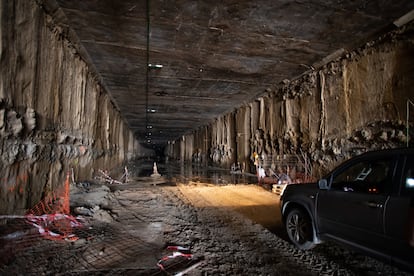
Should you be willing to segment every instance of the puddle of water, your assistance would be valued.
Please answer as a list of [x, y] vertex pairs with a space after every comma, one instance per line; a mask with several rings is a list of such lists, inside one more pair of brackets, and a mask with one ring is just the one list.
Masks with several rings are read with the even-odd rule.
[[[174, 178], [183, 183], [198, 182], [221, 185], [234, 184], [250, 184], [257, 183], [257, 178], [254, 174], [240, 173], [230, 173], [230, 169], [226, 169], [208, 166], [193, 165], [180, 162], [170, 162], [166, 163], [164, 162], [156, 162], [158, 172], [163, 176], [170, 178]], [[154, 161], [147, 160], [132, 164], [138, 171], [134, 173], [140, 177], [150, 176], [153, 172]]]

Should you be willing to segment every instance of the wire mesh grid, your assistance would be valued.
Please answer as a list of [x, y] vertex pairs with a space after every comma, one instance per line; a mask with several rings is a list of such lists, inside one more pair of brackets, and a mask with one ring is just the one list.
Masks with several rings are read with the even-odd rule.
[[121, 208], [122, 222], [104, 223], [80, 216], [74, 216], [69, 213], [70, 181], [68, 175], [62, 188], [51, 195], [47, 196], [24, 215], [6, 215], [0, 216], [0, 275], [160, 275], [167, 275], [175, 271], [179, 271], [198, 263], [198, 259], [188, 252], [184, 254], [178, 251], [171, 252], [157, 242], [149, 242], [148, 237], [142, 236], [140, 225], [146, 227], [145, 222], [137, 218], [132, 210]]
[[[2, 219], [2, 231], [0, 255], [0, 274], [7, 275], [55, 275], [104, 274], [109, 273], [123, 275], [128, 272], [134, 275], [157, 275], [162, 272], [156, 265], [159, 254], [158, 246], [142, 240], [125, 232], [121, 227], [108, 224], [101, 224], [92, 226], [88, 225], [73, 230], [73, 234], [79, 238], [75, 241], [63, 240], [49, 240], [23, 218]], [[142, 258], [148, 258], [149, 262], [143, 262]], [[143, 263], [154, 264], [146, 267]]]

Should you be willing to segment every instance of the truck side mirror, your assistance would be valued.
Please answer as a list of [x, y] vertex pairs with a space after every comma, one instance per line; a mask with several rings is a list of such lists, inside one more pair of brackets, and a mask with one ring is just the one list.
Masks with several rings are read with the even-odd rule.
[[321, 179], [318, 181], [318, 185], [319, 189], [324, 190], [328, 190], [328, 181], [325, 179]]

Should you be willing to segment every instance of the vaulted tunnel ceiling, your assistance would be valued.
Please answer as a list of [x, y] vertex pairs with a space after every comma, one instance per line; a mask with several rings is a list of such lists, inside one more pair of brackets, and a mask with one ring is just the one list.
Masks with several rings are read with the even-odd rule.
[[182, 135], [209, 123], [214, 119], [260, 96], [268, 89], [273, 89], [285, 79], [295, 78], [312, 68], [317, 68], [329, 61], [329, 57], [360, 46], [392, 27], [394, 21], [414, 9], [414, 0], [261, 0], [257, 1], [231, 0], [214, 1], [202, 0], [195, 1], [187, 0], [152, 0], [146, 1], [140, 0], [45, 0], [43, 4], [58, 22], [65, 23], [76, 35], [77, 43], [87, 61], [96, 72], [131, 129], [142, 143], [153, 145], [162, 145], [177, 139]]

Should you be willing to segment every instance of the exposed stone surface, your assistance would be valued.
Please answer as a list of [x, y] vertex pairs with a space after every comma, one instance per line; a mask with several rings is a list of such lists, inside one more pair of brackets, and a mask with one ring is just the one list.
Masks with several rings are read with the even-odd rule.
[[124, 121], [102, 86], [65, 36], [63, 30], [56, 27], [35, 1], [1, 1], [0, 44], [1, 48], [0, 55], [1, 68], [0, 91], [0, 214], [11, 213], [22, 213], [49, 193], [62, 186], [66, 172], [73, 171], [77, 179], [91, 178], [94, 170], [102, 167], [113, 168], [130, 158], [145, 153]]
[[[254, 171], [252, 155], [255, 151], [260, 157], [275, 159], [284, 154], [297, 154], [306, 153], [315, 167], [314, 173], [318, 176], [341, 161], [363, 151], [384, 148], [407, 146], [406, 103], [414, 94], [413, 65], [409, 60], [414, 60], [412, 24], [403, 32], [391, 33], [345, 57], [340, 58], [324, 66], [321, 70], [313, 71], [295, 80], [284, 82], [282, 87], [228, 114], [218, 118], [207, 127], [201, 128], [186, 136], [178, 143], [170, 144], [167, 153], [186, 160], [199, 148], [206, 155], [215, 154], [216, 149], [209, 149], [208, 145], [215, 145], [220, 150], [211, 161], [229, 168], [233, 162], [243, 162], [250, 171]], [[414, 115], [412, 111], [409, 118], [410, 136], [413, 137], [413, 128]]]
[[[413, 1], [387, 1], [366, 6], [364, 1], [321, 4], [296, 2], [262, 1], [263, 5], [242, 3], [213, 6], [203, 2], [188, 6], [186, 2], [156, 2], [164, 8], [152, 10], [150, 17], [156, 20], [152, 39], [160, 44], [151, 53], [151, 60], [154, 64], [172, 56], [161, 72], [152, 72], [150, 103], [157, 105], [155, 113], [143, 111], [145, 83], [143, 73], [148, 69], [145, 58], [145, 2], [105, 2], [101, 5], [94, 1], [48, 1], [0, 0], [0, 54], [0, 213], [22, 213], [63, 185], [65, 173], [72, 170], [76, 180], [89, 179], [98, 168], [110, 169], [135, 156], [142, 157], [153, 153], [140, 145], [136, 138], [142, 139], [146, 114], [166, 129], [153, 129], [159, 140], [168, 141], [166, 152], [168, 157], [189, 161], [196, 154], [203, 164], [213, 162], [227, 168], [238, 161], [247, 172], [255, 172], [252, 156], [254, 152], [267, 160], [288, 154], [306, 154], [315, 167], [314, 173], [320, 173], [357, 151], [385, 147], [402, 146], [408, 140], [404, 131], [405, 102], [413, 96], [413, 24], [409, 24], [367, 43], [364, 34], [374, 35], [374, 25], [378, 31], [413, 7]], [[351, 17], [363, 21], [337, 21], [350, 16], [349, 11], [359, 11]], [[287, 11], [296, 11], [298, 21], [289, 21]], [[304, 30], [303, 20], [311, 21], [315, 29]], [[342, 38], [346, 38], [350, 51], [336, 48], [343, 46]], [[340, 25], [348, 32], [331, 32]], [[193, 133], [181, 136], [184, 132], [198, 128]], [[286, 32], [274, 32], [282, 25]], [[326, 12], [329, 20], [320, 21]], [[171, 37], [175, 38], [175, 49], [171, 44]], [[318, 17], [311, 16], [316, 8]], [[364, 47], [354, 48], [364, 42]]]
[[[138, 140], [145, 142], [149, 139], [156, 145], [174, 141], [196, 128], [201, 127], [221, 116], [271, 91], [278, 90], [278, 84], [284, 80], [292, 80], [313, 69], [318, 70], [327, 63], [361, 46], [387, 31], [397, 28], [392, 23], [414, 8], [412, 0], [352, 1], [321, 0], [287, 1], [283, 0], [225, 1], [218, 2], [185, 0], [173, 1], [139, 1], [135, 0], [107, 1], [84, 0], [80, 1], [60, 0], [38, 0], [61, 28], [74, 31], [76, 35], [75, 46], [83, 49], [90, 62], [99, 74], [132, 130], [138, 134]], [[152, 125], [150, 138], [145, 124]], [[219, 142], [208, 147], [220, 147]], [[146, 114], [147, 109], [156, 111]], [[302, 86], [295, 94], [299, 94]]]

